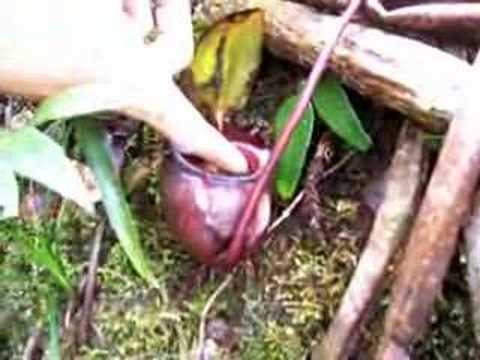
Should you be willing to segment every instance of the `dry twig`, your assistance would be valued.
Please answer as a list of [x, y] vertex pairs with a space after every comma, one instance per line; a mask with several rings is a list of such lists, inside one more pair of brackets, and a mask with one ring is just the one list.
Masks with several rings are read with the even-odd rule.
[[43, 354], [43, 349], [40, 343], [41, 338], [42, 334], [42, 327], [37, 325], [33, 331], [27, 342], [22, 356], [22, 360], [38, 360], [42, 358]]
[[97, 283], [96, 278], [102, 239], [104, 234], [105, 226], [105, 221], [102, 221], [98, 226], [96, 230], [92, 244], [91, 255], [90, 255], [88, 271], [84, 291], [82, 311], [82, 315], [79, 326], [79, 344], [83, 344], [87, 341], [91, 320], [93, 303], [95, 295], [95, 291]]
[[[267, 229], [266, 234], [268, 235], [272, 234], [274, 230], [278, 228], [285, 220], [289, 218], [298, 205], [303, 200], [304, 196], [304, 192], [302, 189], [291, 202], [282, 212], [279, 217], [275, 219]], [[269, 241], [265, 242], [265, 246], [268, 246]]]
[[227, 288], [234, 278], [236, 272], [234, 272], [227, 275], [224, 280], [212, 294], [207, 301], [202, 311], [201, 316], [199, 328], [199, 335], [196, 353], [196, 360], [203, 360], [203, 350], [205, 345], [206, 335], [206, 330], [207, 318], [211, 308], [220, 294]]

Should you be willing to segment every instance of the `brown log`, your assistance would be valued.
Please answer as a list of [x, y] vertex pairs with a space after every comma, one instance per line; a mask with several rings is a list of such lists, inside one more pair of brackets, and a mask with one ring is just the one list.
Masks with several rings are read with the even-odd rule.
[[406, 353], [425, 327], [435, 299], [441, 289], [442, 283], [458, 241], [458, 232], [472, 203], [472, 197], [480, 172], [480, 107], [477, 99], [480, 81], [480, 52], [475, 63], [475, 70], [464, 91], [464, 104], [448, 131], [418, 215], [414, 224], [392, 293], [392, 300], [386, 316], [384, 337], [376, 359], [381, 360], [395, 359], [394, 353]]
[[[365, 7], [365, 13], [362, 17], [363, 23], [371, 23], [381, 27], [393, 26], [401, 32], [410, 31], [417, 31], [426, 32], [451, 38], [475, 40], [479, 40], [480, 34], [477, 30], [480, 24], [480, 6], [477, 0], [396, 0], [391, 1], [379, 0], [366, 0]], [[346, 7], [350, 0], [294, 0], [297, 2], [306, 4], [321, 9], [326, 9], [338, 11]]]
[[[429, 4], [436, 4], [469, 3], [474, 3], [479, 1], [477, 0], [382, 0], [381, 3], [386, 7], [390, 9], [392, 8], [396, 9], [408, 6], [422, 5]], [[295, 2], [307, 4], [321, 9], [326, 7], [332, 9], [341, 9], [345, 8], [348, 4], [349, 0], [295, 0]]]
[[350, 0], [295, 0], [295, 2], [301, 3], [318, 8], [319, 9], [324, 9], [326, 8], [332, 10], [339, 10], [343, 9], [348, 5], [349, 1]]
[[393, 25], [405, 30], [421, 30], [447, 32], [457, 35], [460, 30], [467, 34], [472, 35], [478, 38], [478, 33], [477, 29], [480, 24], [480, 5], [472, 3], [451, 3], [441, 4], [437, 3], [427, 4], [417, 4], [410, 6], [401, 7], [391, 10], [385, 8], [380, 0], [367, 0], [366, 5], [371, 16], [378, 19], [383, 25]]
[[405, 123], [398, 141], [394, 157], [387, 173], [385, 198], [378, 211], [370, 236], [334, 319], [331, 324], [320, 346], [313, 350], [312, 360], [329, 360], [348, 359], [355, 348], [360, 329], [364, 323], [371, 305], [377, 298], [381, 290], [389, 262], [395, 253], [399, 245], [408, 233], [412, 221], [418, 207], [420, 191], [422, 188], [426, 165], [423, 148], [423, 137], [420, 131]]
[[[380, 30], [356, 24], [350, 24], [330, 59], [330, 66], [345, 83], [360, 93], [371, 98], [388, 107], [396, 109], [414, 120], [425, 128], [436, 132], [446, 130], [446, 125], [452, 118], [461, 98], [463, 84], [470, 78], [471, 66], [467, 63], [438, 49], [415, 40], [409, 39]], [[265, 12], [267, 46], [273, 53], [307, 67], [312, 65], [318, 53], [325, 45], [331, 37], [336, 28], [338, 17], [319, 13], [309, 6], [280, 0], [206, 0], [204, 6], [197, 14], [197, 18], [207, 22], [213, 22], [236, 12], [257, 8], [262, 8]]]

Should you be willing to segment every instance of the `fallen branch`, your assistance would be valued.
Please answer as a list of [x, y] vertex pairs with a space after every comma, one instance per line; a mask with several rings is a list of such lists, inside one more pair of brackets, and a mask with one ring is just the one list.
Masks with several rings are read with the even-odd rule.
[[[367, 21], [374, 22], [382, 26], [396, 26], [398, 30], [409, 31], [407, 30], [428, 31], [448, 35], [451, 37], [459, 37], [479, 40], [479, 33], [477, 30], [480, 23], [480, 6], [471, 0], [438, 0], [430, 3], [419, 0], [417, 1], [402, 1], [390, 2], [388, 9], [384, 6], [385, 1], [379, 0], [366, 0], [365, 6], [368, 16]], [[327, 8], [333, 10], [339, 10], [345, 8], [349, 0], [297, 0], [297, 2], [304, 3], [317, 8], [322, 9]]]
[[422, 3], [408, 6], [402, 6], [392, 10], [387, 10], [383, 5], [381, 0], [367, 0], [367, 7], [370, 15], [378, 19], [385, 25], [394, 25], [406, 30], [432, 30], [444, 32], [452, 32], [457, 35], [459, 31], [466, 33], [478, 38], [478, 27], [480, 24], [480, 5], [472, 3], [463, 2], [420, 4]]
[[80, 322], [78, 332], [78, 344], [82, 345], [86, 343], [88, 338], [90, 326], [91, 326], [92, 311], [97, 283], [97, 273], [102, 239], [104, 235], [105, 221], [102, 221], [97, 228], [93, 239], [86, 281]]
[[313, 350], [312, 360], [348, 359], [355, 347], [360, 328], [366, 319], [370, 305], [374, 302], [382, 288], [388, 265], [399, 245], [406, 235], [416, 212], [419, 200], [419, 193], [424, 182], [422, 180], [426, 169], [426, 165], [423, 148], [423, 139], [421, 133], [405, 123], [399, 138], [396, 151], [387, 174], [385, 198], [378, 211], [376, 219], [368, 241], [335, 317], [329, 328], [326, 336], [319, 347]]
[[440, 291], [443, 280], [457, 245], [459, 230], [471, 205], [473, 192], [479, 176], [480, 170], [480, 109], [477, 98], [480, 79], [480, 52], [474, 65], [475, 69], [465, 87], [463, 107], [457, 111], [457, 117], [452, 123], [447, 134], [418, 215], [414, 224], [392, 293], [392, 300], [386, 316], [384, 337], [376, 359], [396, 359], [400, 356], [406, 357], [412, 343], [426, 326], [434, 300]]
[[[462, 97], [463, 84], [471, 77], [471, 66], [466, 62], [438, 49], [420, 42], [361, 25], [350, 24], [330, 58], [329, 65], [346, 84], [360, 93], [390, 108], [396, 109], [426, 128], [433, 131], [445, 131], [447, 122], [452, 119]], [[216, 21], [233, 13], [254, 8], [262, 8], [265, 13], [266, 44], [272, 52], [279, 56], [308, 67], [313, 65], [318, 54], [334, 35], [338, 22], [338, 17], [318, 13], [308, 6], [280, 0], [206, 0], [197, 17], [206, 21]]]

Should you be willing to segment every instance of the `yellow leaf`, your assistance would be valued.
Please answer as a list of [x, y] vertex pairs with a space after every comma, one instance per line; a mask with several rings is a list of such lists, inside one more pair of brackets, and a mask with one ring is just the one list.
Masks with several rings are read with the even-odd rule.
[[200, 105], [208, 109], [209, 116], [215, 118], [219, 127], [221, 128], [224, 115], [229, 112], [240, 110], [247, 102], [254, 76], [260, 66], [263, 40], [263, 12], [256, 10], [238, 14], [218, 23], [202, 36], [196, 50], [191, 67], [191, 83], [193, 87], [194, 98], [199, 100]]
[[260, 10], [236, 15], [233, 19], [228, 29], [222, 53], [222, 68], [221, 87], [216, 112], [225, 112], [241, 109], [246, 103], [250, 92], [253, 79], [260, 65], [261, 61], [263, 37], [263, 14]]
[[191, 67], [194, 85], [198, 86], [202, 86], [213, 81], [217, 70], [218, 58], [218, 53], [221, 45], [224, 39], [227, 28], [227, 24], [223, 23], [220, 23], [205, 34], [201, 39], [197, 47]]

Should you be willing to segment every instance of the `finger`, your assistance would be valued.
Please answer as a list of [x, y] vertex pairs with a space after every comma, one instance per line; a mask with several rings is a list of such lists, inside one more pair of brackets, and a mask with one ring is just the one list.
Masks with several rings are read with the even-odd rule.
[[138, 27], [141, 34], [144, 35], [149, 31], [153, 29], [154, 23], [152, 13], [151, 4], [150, 0], [122, 0], [122, 7], [123, 11], [133, 22]]
[[225, 138], [211, 125], [205, 121], [201, 115], [186, 98], [170, 77], [166, 77], [163, 81], [150, 86], [144, 83], [141, 87], [130, 82], [100, 83], [92, 83], [75, 86], [57, 95], [62, 98], [50, 99], [54, 102], [87, 94], [81, 102], [72, 103], [60, 113], [51, 114], [47, 107], [37, 121], [54, 117], [68, 118], [94, 112], [107, 111], [119, 111], [149, 124], [168, 138], [176, 148], [185, 153], [196, 155], [228, 171], [236, 173], [245, 173], [248, 169], [247, 161], [239, 149]]
[[178, 147], [180, 151], [197, 155], [213, 163], [226, 170], [237, 173], [247, 172], [248, 166], [244, 156], [235, 145], [230, 142], [222, 135], [212, 125], [205, 121], [201, 115], [177, 88], [175, 97], [178, 98], [178, 106], [170, 104], [176, 111], [168, 114], [173, 115], [172, 119], [167, 115], [165, 119], [166, 124], [170, 130], [164, 135], [171, 136], [171, 141]]
[[158, 25], [158, 29], [160, 33], [156, 41], [149, 46], [153, 57], [165, 59], [166, 64], [168, 64], [168, 70], [171, 74], [175, 74], [189, 65], [193, 57], [194, 46], [191, 16], [190, 0], [163, 0], [160, 5], [154, 9], [154, 15]]
[[155, 92], [150, 92], [140, 96], [134, 105], [125, 109], [127, 114], [145, 121], [161, 132], [182, 152], [195, 155], [209, 161], [225, 170], [236, 173], [242, 173], [248, 170], [247, 161], [237, 147], [230, 142], [211, 125], [204, 120], [202, 116], [193, 106], [171, 80], [165, 80], [162, 84], [163, 91], [157, 87]]

